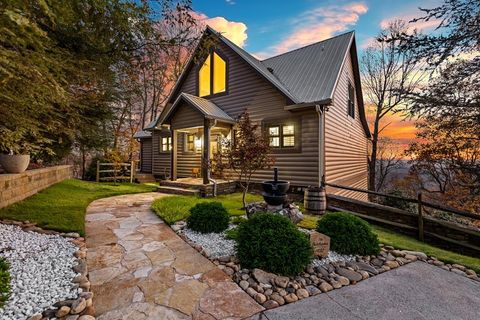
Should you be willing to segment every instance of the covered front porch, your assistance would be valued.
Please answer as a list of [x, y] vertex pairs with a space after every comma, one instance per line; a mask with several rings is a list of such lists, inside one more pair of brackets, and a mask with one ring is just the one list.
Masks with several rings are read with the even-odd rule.
[[232, 135], [232, 128], [235, 123], [234, 119], [227, 114], [220, 108], [211, 101], [188, 94], [182, 93], [166, 113], [164, 118], [162, 124], [169, 125], [171, 136], [171, 142], [170, 181], [176, 181], [180, 178], [187, 178], [190, 185], [194, 185], [199, 182], [206, 185], [211, 183], [212, 171], [212, 160], [214, 156], [222, 147], [227, 139], [231, 139]]

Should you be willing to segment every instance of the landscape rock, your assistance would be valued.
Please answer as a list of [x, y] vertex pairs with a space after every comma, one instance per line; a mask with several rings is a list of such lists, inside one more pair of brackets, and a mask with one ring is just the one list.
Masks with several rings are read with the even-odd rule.
[[274, 279], [274, 283], [278, 286], [282, 288], [286, 288], [289, 282], [289, 278], [284, 276], [276, 276]]
[[328, 292], [334, 289], [332, 285], [331, 285], [327, 282], [322, 282], [319, 287], [319, 289], [323, 292]]
[[257, 268], [254, 268], [252, 272], [252, 276], [260, 283], [266, 284], [270, 284], [272, 280], [276, 278], [277, 277], [275, 274], [267, 272]]
[[314, 251], [314, 255], [321, 258], [324, 258], [328, 256], [330, 249], [330, 237], [316, 231], [312, 231], [310, 234], [310, 242], [312, 246]]
[[78, 314], [82, 312], [86, 307], [86, 301], [84, 298], [80, 298], [76, 300], [75, 300], [71, 307], [71, 313], [74, 314]]
[[348, 278], [349, 281], [354, 283], [362, 280], [362, 276], [358, 273], [354, 271], [348, 269], [342, 268], [337, 268], [336, 273], [347, 278]]
[[309, 297], [309, 292], [305, 289], [301, 288], [296, 291], [296, 294], [299, 299], [303, 299]]
[[264, 303], [263, 302], [263, 307], [267, 309], [271, 309], [275, 308], [279, 306], [279, 303], [277, 301], [273, 300], [269, 300]]

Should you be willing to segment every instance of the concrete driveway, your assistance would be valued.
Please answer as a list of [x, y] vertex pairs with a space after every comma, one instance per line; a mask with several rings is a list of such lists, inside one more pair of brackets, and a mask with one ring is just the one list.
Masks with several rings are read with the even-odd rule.
[[250, 318], [252, 320], [272, 320], [343, 319], [403, 319], [430, 319], [434, 320], [447, 319], [455, 319], [476, 320], [480, 319], [480, 283], [456, 274], [422, 262], [415, 262], [371, 278], [361, 282], [356, 285], [346, 287], [267, 311]]

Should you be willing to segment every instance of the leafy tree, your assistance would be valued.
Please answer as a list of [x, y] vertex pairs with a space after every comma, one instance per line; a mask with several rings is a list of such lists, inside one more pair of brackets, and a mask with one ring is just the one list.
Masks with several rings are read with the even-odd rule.
[[273, 157], [269, 153], [270, 151], [269, 140], [261, 131], [258, 124], [253, 124], [250, 119], [249, 113], [245, 110], [239, 117], [235, 127], [233, 141], [229, 144], [225, 146], [224, 150], [220, 150], [215, 158], [214, 167], [217, 172], [221, 172], [228, 170], [238, 177], [239, 183], [243, 191], [243, 195], [242, 200], [244, 208], [246, 208], [246, 195], [250, 186], [252, 176], [256, 171], [270, 167], [274, 161]]
[[[86, 124], [103, 123], [113, 115], [111, 105], [124, 97], [121, 74], [147, 44], [167, 47], [177, 43], [163, 34], [154, 39], [150, 35], [154, 33], [154, 26], [161, 21], [167, 25], [172, 24], [171, 12], [183, 18], [191, 13], [190, 0], [141, 1], [127, 0], [55, 0], [47, 1], [25, 0], [13, 0], [1, 3], [0, 11], [0, 132], [1, 136], [0, 151], [17, 153], [39, 151], [53, 153], [56, 149], [55, 144], [71, 143], [84, 134], [78, 134]], [[95, 112], [100, 107], [103, 112]]]

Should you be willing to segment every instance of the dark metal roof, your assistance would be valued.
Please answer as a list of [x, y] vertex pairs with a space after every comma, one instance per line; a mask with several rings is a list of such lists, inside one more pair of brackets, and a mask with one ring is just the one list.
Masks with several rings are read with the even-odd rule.
[[159, 123], [162, 124], [173, 114], [174, 109], [179, 105], [182, 100], [186, 102], [190, 105], [195, 108], [203, 114], [207, 119], [211, 119], [218, 120], [230, 123], [235, 123], [235, 120], [231, 117], [224, 111], [214, 103], [206, 99], [182, 92], [173, 104], [165, 113]]
[[151, 138], [152, 135], [151, 132], [142, 130], [143, 131], [139, 131], [134, 134], [133, 138], [137, 139], [150, 138]]
[[352, 31], [320, 42], [319, 42], [267, 59], [262, 61], [262, 64], [271, 69], [273, 73], [288, 89], [296, 98], [297, 101], [302, 103], [317, 102], [322, 102], [333, 98], [334, 89], [344, 61], [348, 53], [354, 34]]

